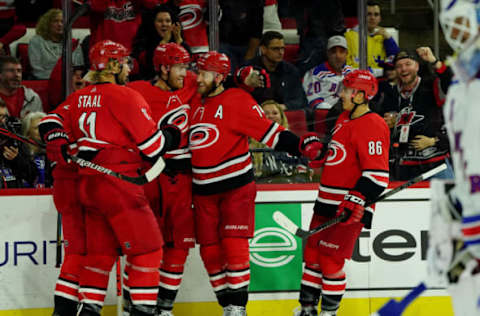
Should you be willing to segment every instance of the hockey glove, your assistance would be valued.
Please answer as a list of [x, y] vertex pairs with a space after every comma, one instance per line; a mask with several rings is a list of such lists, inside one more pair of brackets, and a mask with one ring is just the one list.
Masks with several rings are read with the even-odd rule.
[[49, 160], [60, 165], [67, 165], [70, 161], [68, 154], [68, 148], [69, 144], [68, 141], [68, 137], [65, 131], [61, 129], [54, 129], [44, 136], [44, 140], [46, 143], [46, 152], [48, 160]]
[[326, 159], [327, 155], [322, 156], [323, 144], [319, 136], [315, 133], [307, 133], [300, 138], [299, 146], [299, 150], [301, 154], [311, 160], [309, 164], [310, 168], [318, 168], [323, 167]]
[[162, 127], [161, 129], [166, 139], [165, 147], [165, 151], [168, 151], [173, 150], [179, 148], [181, 140], [181, 131], [176, 125], [170, 124]]
[[342, 223], [346, 225], [360, 222], [363, 216], [365, 208], [364, 209], [365, 202], [365, 198], [360, 192], [356, 191], [350, 191], [345, 195], [344, 199], [340, 204], [337, 212], [337, 216], [341, 216], [344, 212], [347, 216], [346, 218]]
[[259, 67], [253, 66], [245, 66], [238, 69], [235, 74], [234, 78], [237, 85], [241, 88], [251, 93], [255, 88], [270, 88], [270, 78], [268, 74], [265, 69]]

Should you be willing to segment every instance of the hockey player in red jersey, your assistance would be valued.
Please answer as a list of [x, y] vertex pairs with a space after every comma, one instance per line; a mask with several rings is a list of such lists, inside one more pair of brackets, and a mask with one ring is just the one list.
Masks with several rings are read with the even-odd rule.
[[169, 124], [175, 124], [181, 131], [182, 135], [179, 149], [166, 153], [166, 167], [163, 173], [155, 180], [145, 185], [146, 194], [152, 208], [157, 215], [165, 243], [163, 249], [163, 255], [160, 273], [160, 286], [158, 300], [158, 308], [161, 316], [172, 315], [171, 311], [183, 276], [184, 266], [189, 251], [195, 244], [195, 235], [192, 205], [192, 193], [191, 156], [188, 146], [188, 137], [190, 106], [190, 101], [197, 91], [196, 75], [192, 72], [187, 70], [190, 62], [190, 55], [182, 46], [174, 43], [159, 44], [155, 51], [153, 61], [158, 77], [156, 81], [139, 81], [131, 82], [128, 86], [140, 92], [150, 106], [153, 118], [160, 128]]
[[369, 71], [355, 70], [344, 77], [341, 95], [344, 112], [340, 115], [332, 132], [321, 178], [319, 192], [314, 208], [314, 213], [310, 227], [316, 227], [331, 218], [343, 213], [350, 214], [346, 221], [309, 237], [304, 254], [305, 265], [301, 285], [300, 297], [301, 309], [296, 312], [295, 316], [316, 316], [318, 303], [321, 295], [321, 316], [335, 316], [346, 287], [346, 276], [343, 270], [345, 259], [351, 258], [354, 246], [362, 228], [370, 227], [373, 209], [363, 206], [381, 194], [388, 184], [389, 174], [388, 163], [389, 141], [389, 128], [380, 116], [370, 111], [368, 101], [377, 93], [377, 81]]
[[[59, 276], [56, 283], [54, 298], [54, 316], [70, 316], [76, 313], [78, 306], [78, 301], [79, 275], [82, 268], [83, 260], [86, 250], [86, 238], [84, 220], [85, 217], [83, 209], [80, 205], [77, 194], [78, 180], [77, 166], [71, 163], [67, 164], [63, 163], [65, 158], [58, 156], [59, 152], [55, 150], [55, 141], [47, 143], [47, 152], [48, 160], [54, 164], [52, 175], [54, 180], [53, 191], [53, 200], [56, 208], [61, 215], [63, 236], [64, 242], [63, 244], [65, 253]], [[57, 109], [42, 119], [39, 128], [41, 131], [51, 124], [55, 125], [67, 109], [60, 105]], [[71, 135], [70, 131], [67, 131], [67, 135]]]
[[[246, 315], [245, 307], [248, 300], [248, 287], [250, 278], [248, 238], [253, 237], [254, 223], [254, 204], [256, 189], [248, 143], [249, 136], [277, 150], [286, 151], [294, 155], [299, 155], [299, 138], [273, 121], [268, 120], [257, 102], [246, 92], [238, 88], [224, 89], [223, 82], [230, 70], [230, 62], [226, 55], [215, 52], [210, 52], [201, 56], [197, 63], [199, 73], [197, 77], [198, 91], [203, 97], [202, 101], [192, 107], [192, 120], [190, 129], [189, 144], [192, 154], [193, 196], [197, 242], [200, 244], [200, 254], [209, 275], [210, 281], [219, 303], [224, 309], [224, 316]], [[317, 155], [318, 151], [314, 144], [310, 144], [307, 154], [313, 151]]]
[[[167, 151], [177, 148], [180, 140], [180, 133], [176, 127], [169, 126], [159, 130], [151, 116], [149, 106], [140, 94], [132, 89], [118, 85], [126, 82], [129, 70], [126, 60], [129, 52], [123, 45], [106, 40], [95, 44], [90, 51], [91, 70], [90, 75], [94, 84], [78, 91], [69, 96], [62, 106], [69, 108], [65, 115], [42, 130], [44, 140], [50, 145], [50, 151], [57, 154], [57, 160], [64, 162], [69, 159], [65, 152], [68, 140], [64, 130], [71, 130], [72, 137], [77, 143], [80, 157], [129, 176], [138, 176], [137, 170], [142, 166], [142, 158], [156, 160]], [[78, 316], [100, 315], [107, 289], [109, 273], [118, 255], [118, 249], [127, 255], [126, 268], [128, 275], [125, 285], [130, 288], [132, 304], [130, 316], [155, 315], [158, 290], [160, 264], [162, 253], [162, 237], [153, 213], [149, 206], [142, 187], [86, 168], [79, 168], [78, 198], [85, 211], [87, 253], [83, 262], [84, 266], [80, 273], [80, 304]]]

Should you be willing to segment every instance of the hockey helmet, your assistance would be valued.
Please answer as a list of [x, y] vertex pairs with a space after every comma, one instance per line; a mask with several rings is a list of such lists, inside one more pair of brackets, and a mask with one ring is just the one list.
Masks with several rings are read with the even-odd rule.
[[478, 34], [478, 28], [480, 21], [480, 0], [442, 0], [442, 8], [440, 16], [441, 25], [447, 42], [455, 51], [459, 51], [474, 41]]
[[354, 70], [346, 75], [343, 80], [343, 86], [348, 88], [352, 88], [358, 91], [363, 91], [367, 100], [371, 100], [376, 94], [378, 90], [378, 84], [377, 80], [374, 75], [370, 72], [366, 70]]
[[198, 70], [211, 71], [221, 74], [225, 77], [229, 74], [230, 70], [230, 62], [229, 58], [225, 54], [214, 51], [210, 51], [200, 56], [197, 62], [197, 66]]
[[111, 59], [116, 60], [120, 62], [125, 58], [129, 56], [129, 52], [126, 47], [121, 44], [114, 42], [110, 40], [103, 40], [93, 45], [89, 52], [89, 57], [91, 65], [91, 69], [95, 71], [100, 71], [105, 69], [108, 63]]
[[158, 72], [161, 65], [169, 66], [177, 64], [188, 64], [191, 60], [190, 55], [186, 49], [182, 46], [175, 43], [168, 43], [164, 44], [161, 44], [157, 46], [154, 52], [153, 62], [156, 71]]

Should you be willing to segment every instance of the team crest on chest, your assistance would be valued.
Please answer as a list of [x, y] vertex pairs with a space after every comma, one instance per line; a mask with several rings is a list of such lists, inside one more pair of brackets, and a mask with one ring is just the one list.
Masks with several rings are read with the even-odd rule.
[[328, 150], [328, 156], [325, 165], [328, 166], [332, 166], [337, 165], [341, 163], [345, 160], [347, 156], [347, 152], [343, 144], [340, 143], [334, 140], [332, 140], [329, 145]]
[[189, 146], [191, 150], [199, 149], [211, 146], [216, 143], [219, 138], [220, 134], [218, 129], [215, 124], [203, 123], [199, 123], [191, 126], [190, 130], [189, 139]]
[[162, 128], [163, 126], [171, 124], [175, 125], [183, 132], [187, 131], [189, 122], [188, 119], [188, 113], [190, 109], [190, 105], [185, 104], [172, 110], [166, 113], [162, 116], [158, 122], [158, 127]]

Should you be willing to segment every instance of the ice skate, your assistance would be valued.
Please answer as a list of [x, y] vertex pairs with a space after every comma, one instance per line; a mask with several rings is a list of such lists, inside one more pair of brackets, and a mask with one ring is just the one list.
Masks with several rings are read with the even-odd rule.
[[241, 306], [231, 305], [227, 305], [229, 306], [224, 307], [224, 311], [223, 316], [247, 316], [245, 307]]
[[317, 306], [307, 306], [303, 307], [299, 306], [294, 311], [294, 316], [317, 316], [318, 314], [316, 307]]

